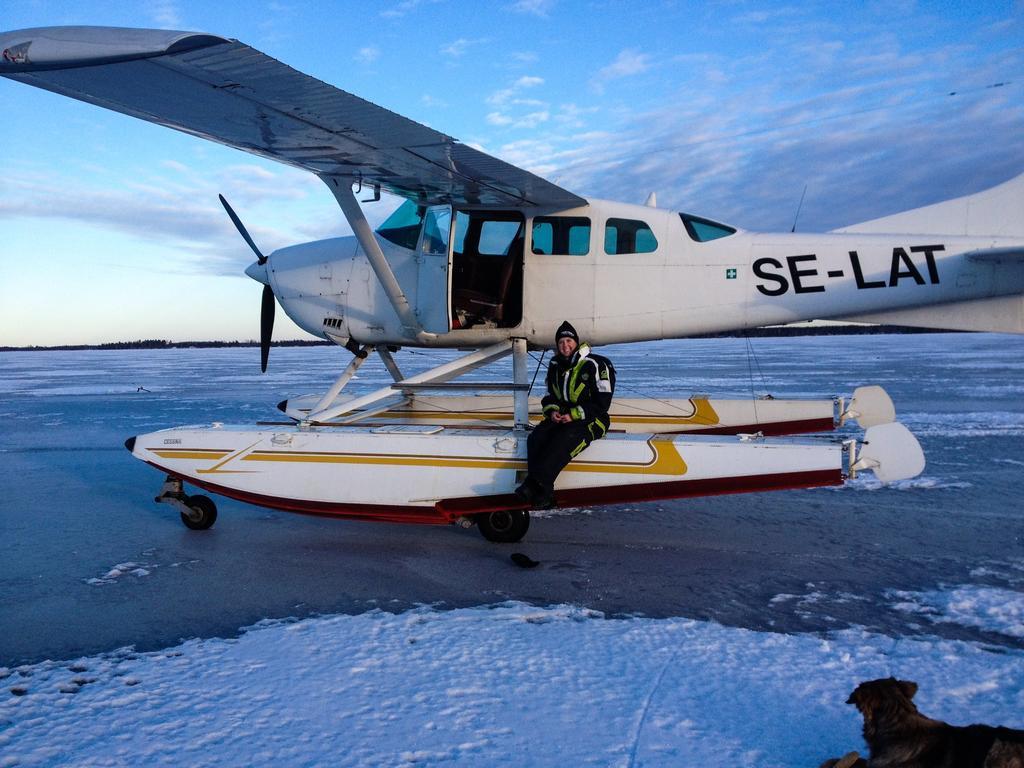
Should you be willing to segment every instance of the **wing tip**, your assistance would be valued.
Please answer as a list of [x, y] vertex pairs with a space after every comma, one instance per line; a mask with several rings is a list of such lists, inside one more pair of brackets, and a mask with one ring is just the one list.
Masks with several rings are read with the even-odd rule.
[[32, 28], [0, 33], [0, 74], [4, 74], [79, 67], [179, 53], [229, 42], [227, 38], [199, 32], [90, 26], [60, 26]]

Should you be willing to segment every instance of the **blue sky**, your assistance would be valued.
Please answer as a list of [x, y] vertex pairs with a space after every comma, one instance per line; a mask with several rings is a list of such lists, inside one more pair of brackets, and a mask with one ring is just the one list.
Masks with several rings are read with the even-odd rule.
[[[640, 203], [655, 190], [661, 207], [686, 210], [752, 229], [789, 230], [805, 184], [799, 230], [820, 231], [986, 188], [1024, 171], [1024, 2], [935, 2], [795, 3], [515, 0], [471, 4], [439, 0], [315, 3], [285, 0], [211, 3], [175, 0], [131, 4], [89, 0], [74, 3], [12, 0], [0, 9], [0, 29], [76, 24], [199, 30], [237, 38], [300, 70], [532, 170], [582, 195]], [[216, 194], [227, 196], [263, 250], [349, 232], [328, 189], [310, 174], [0, 78], [0, 168], [5, 182], [0, 187], [0, 345], [89, 343], [140, 338], [205, 339], [257, 338], [260, 287], [241, 273], [253, 258], [221, 209]], [[304, 336], [279, 312], [275, 339]], [[371, 222], [383, 220], [395, 200], [366, 207]]]

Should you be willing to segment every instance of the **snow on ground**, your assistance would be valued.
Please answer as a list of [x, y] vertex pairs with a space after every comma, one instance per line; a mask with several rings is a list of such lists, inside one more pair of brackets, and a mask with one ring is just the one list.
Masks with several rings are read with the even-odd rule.
[[[983, 721], [1024, 728], [1024, 651], [930, 638], [893, 638], [853, 629], [822, 636], [762, 633], [686, 619], [609, 618], [573, 606], [535, 607], [509, 602], [500, 606], [443, 612], [425, 608], [397, 615], [381, 612], [257, 624], [236, 639], [191, 640], [166, 651], [139, 654], [126, 650], [65, 662], [49, 662], [0, 671], [5, 691], [0, 701], [0, 766], [73, 765], [289, 765], [387, 766], [414, 765], [816, 766], [825, 758], [863, 749], [860, 716], [844, 700], [859, 681], [893, 675], [920, 683], [917, 703], [926, 714], [959, 723]], [[948, 620], [1004, 624], [988, 610], [989, 600], [977, 598]]]
[[982, 628], [1012, 637], [1024, 638], [1024, 594], [1018, 591], [971, 585], [965, 585], [949, 591], [906, 592], [894, 591], [889, 594], [900, 601], [894, 604], [897, 609], [912, 613], [918, 613], [933, 622], [951, 623]]
[[[84, 579], [85, 583], [94, 586], [104, 586], [116, 583], [119, 580], [130, 577], [141, 578], [151, 575], [160, 566], [151, 562], [145, 562], [127, 561], [112, 566], [100, 576]], [[168, 567], [175, 568], [185, 565], [197, 563], [199, 561], [194, 560], [170, 563]], [[144, 550], [141, 555], [150, 557], [154, 554], [155, 550]]]

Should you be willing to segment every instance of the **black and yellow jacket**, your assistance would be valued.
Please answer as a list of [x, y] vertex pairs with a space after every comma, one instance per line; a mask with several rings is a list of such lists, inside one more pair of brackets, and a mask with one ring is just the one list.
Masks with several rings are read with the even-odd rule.
[[541, 402], [546, 419], [554, 411], [569, 414], [573, 420], [594, 423], [593, 438], [602, 437], [611, 424], [608, 413], [614, 392], [615, 382], [615, 370], [608, 359], [591, 351], [586, 343], [580, 345], [572, 357], [568, 359], [556, 354], [549, 365], [546, 381], [547, 392]]

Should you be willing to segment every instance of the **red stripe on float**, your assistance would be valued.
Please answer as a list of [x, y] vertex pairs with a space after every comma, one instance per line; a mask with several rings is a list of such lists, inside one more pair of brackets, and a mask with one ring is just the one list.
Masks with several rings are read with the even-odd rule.
[[766, 436], [796, 435], [817, 432], [829, 432], [835, 429], [835, 422], [830, 416], [825, 418], [742, 425], [732, 425], [725, 427], [711, 427], [700, 429], [687, 430], [677, 433], [681, 435], [708, 434], [724, 434], [733, 435], [743, 433], [753, 433], [760, 432]]
[[[841, 469], [829, 469], [800, 472], [640, 484], [562, 490], [556, 491], [556, 507], [590, 506], [739, 493], [798, 489], [844, 484]], [[495, 496], [469, 497], [441, 500], [437, 505], [437, 509], [452, 519], [462, 515], [513, 509], [529, 509], [515, 495], [508, 494]]]
[[[207, 491], [253, 505], [295, 513], [355, 520], [417, 524], [447, 524], [461, 516], [506, 510], [521, 510], [530, 508], [512, 494], [445, 499], [432, 506], [380, 505], [326, 502], [268, 496], [233, 489], [173, 472], [150, 462], [146, 462], [164, 472]], [[592, 506], [741, 493], [799, 489], [844, 484], [841, 469], [811, 471], [760, 475], [560, 490], [556, 492], [556, 507]]]
[[229, 488], [170, 471], [151, 462], [147, 462], [161, 471], [206, 491], [258, 506], [295, 513], [355, 520], [417, 524], [446, 524], [452, 521], [432, 506], [410, 506], [338, 503], [267, 496]]

